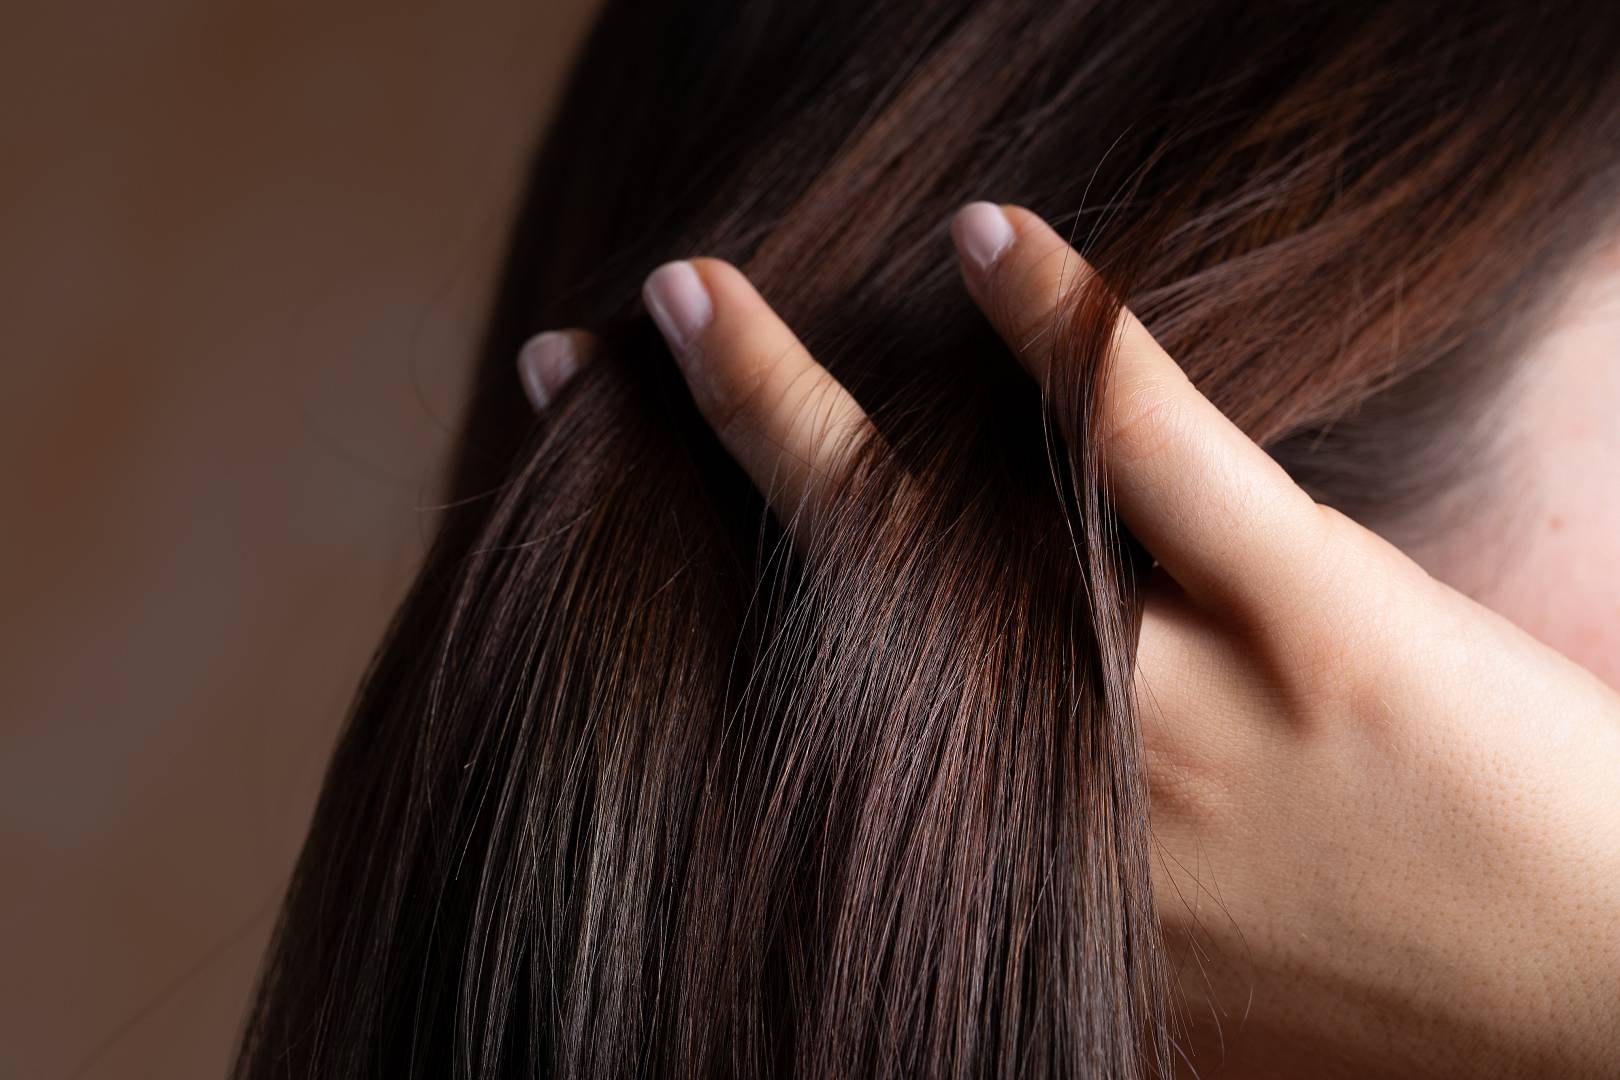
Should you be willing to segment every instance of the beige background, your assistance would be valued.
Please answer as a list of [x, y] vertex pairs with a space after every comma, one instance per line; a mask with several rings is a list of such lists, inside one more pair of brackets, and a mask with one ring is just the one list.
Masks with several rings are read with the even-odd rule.
[[0, 1077], [219, 1077], [337, 725], [359, 673], [432, 530], [438, 472], [522, 167], [592, 0], [281, 0], [152, 0], [82, 4], [8, 4], [0, 48], [0, 472]]

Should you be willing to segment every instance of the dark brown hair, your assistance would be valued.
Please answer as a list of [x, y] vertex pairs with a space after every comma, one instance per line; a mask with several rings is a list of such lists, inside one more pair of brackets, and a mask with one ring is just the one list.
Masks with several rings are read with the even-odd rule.
[[[1148, 1076], [1174, 1071], [1173, 984], [1150, 895], [1148, 805], [1130, 688], [1140, 562], [1109, 511], [1091, 441], [1058, 447], [1053, 419], [1088, 416], [1117, 299], [1128, 302], [1207, 394], [1324, 501], [1397, 531], [1491, 442], [1484, 418], [1529, 315], [1610, 209], [1620, 156], [1620, 21], [1580, 5], [1303, 4], [910, 0], [625, 2], [605, 10], [541, 152], [513, 236], [440, 535], [366, 681], [333, 760], [239, 1053], [237, 1076]], [[635, 297], [641, 276], [663, 259], [701, 253], [738, 262], [881, 429], [810, 552], [797, 554], [699, 419]], [[1071, 305], [1051, 387], [1032, 387], [961, 291], [943, 229], [951, 209], [973, 197], [1024, 203], [1059, 223], [1109, 282]], [[602, 351], [543, 419], [529, 412], [511, 366], [530, 333], [568, 324], [596, 330]]]

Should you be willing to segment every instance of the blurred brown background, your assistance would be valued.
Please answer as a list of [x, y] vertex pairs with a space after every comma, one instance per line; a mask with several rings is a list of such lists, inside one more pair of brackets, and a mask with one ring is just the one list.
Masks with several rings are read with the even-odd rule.
[[8, 4], [0, 58], [0, 449], [9, 479], [0, 518], [0, 1077], [220, 1077], [337, 726], [359, 674], [432, 531], [439, 472], [521, 171], [594, 0], [282, 0], [171, 0], [84, 4]]

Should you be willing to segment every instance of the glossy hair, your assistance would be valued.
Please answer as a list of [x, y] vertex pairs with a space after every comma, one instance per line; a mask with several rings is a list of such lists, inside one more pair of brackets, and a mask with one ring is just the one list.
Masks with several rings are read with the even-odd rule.
[[[1153, 1076], [1175, 1071], [1175, 978], [1152, 905], [1147, 787], [1130, 687], [1142, 559], [1109, 510], [1092, 437], [1059, 443], [1062, 421], [1088, 433], [1118, 302], [1128, 303], [1207, 394], [1319, 498], [1397, 534], [1434, 519], [1417, 508], [1494, 467], [1492, 408], [1545, 296], [1609, 218], [1620, 156], [1620, 19], [1590, 20], [1587, 5], [1181, 2], [628, 0], [607, 5], [539, 155], [514, 230], [439, 537], [367, 678], [333, 760], [236, 1060], [236, 1076]], [[872, 416], [884, 439], [866, 448], [810, 551], [797, 552], [699, 418], [635, 296], [646, 271], [691, 253], [735, 261]], [[1102, 274], [1051, 327], [1057, 359], [1049, 386], [1032, 385], [962, 291], [944, 231], [951, 210], [973, 197], [1023, 203], [1057, 223]], [[543, 418], [529, 411], [511, 365], [528, 334], [565, 325], [595, 330], [602, 349]]]

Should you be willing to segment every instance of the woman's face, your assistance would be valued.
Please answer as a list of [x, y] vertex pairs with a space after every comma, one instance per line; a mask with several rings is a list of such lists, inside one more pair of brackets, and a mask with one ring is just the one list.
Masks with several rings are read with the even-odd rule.
[[1432, 573], [1476, 598], [1620, 689], [1620, 243], [1611, 243], [1578, 275], [1562, 308], [1525, 362], [1522, 375], [1510, 385], [1505, 409], [1508, 467], [1476, 521], [1428, 549], [1413, 553]]

